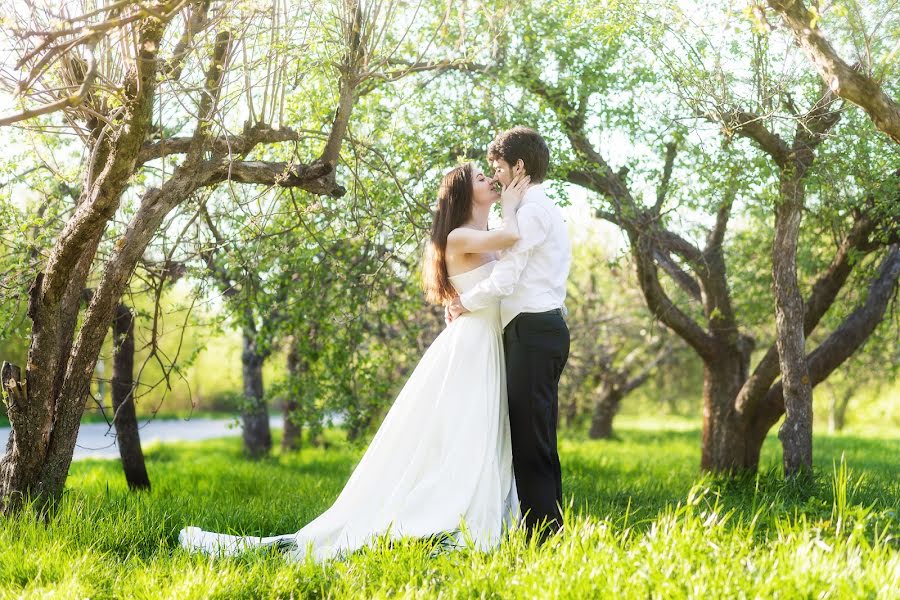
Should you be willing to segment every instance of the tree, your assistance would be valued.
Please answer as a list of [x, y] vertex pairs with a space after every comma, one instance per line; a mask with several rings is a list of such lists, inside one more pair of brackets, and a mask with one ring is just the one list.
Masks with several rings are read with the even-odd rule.
[[797, 279], [797, 248], [805, 199], [805, 178], [815, 160], [815, 149], [823, 141], [840, 116], [830, 92], [826, 92], [804, 115], [798, 115], [793, 139], [789, 144], [767, 128], [760, 116], [739, 111], [724, 117], [723, 123], [731, 132], [751, 138], [776, 163], [779, 173], [779, 196], [775, 209], [775, 232], [772, 250], [772, 262], [778, 354], [786, 418], [778, 433], [784, 449], [783, 457], [785, 474], [792, 475], [812, 467], [812, 386], [806, 358], [803, 324], [803, 302]]
[[[302, 441], [302, 429], [304, 423], [300, 412], [301, 406], [296, 393], [291, 393], [285, 401], [284, 410], [284, 422], [282, 442], [281, 448], [283, 452], [296, 452], [301, 449]], [[302, 378], [307, 368], [300, 350], [297, 336], [291, 336], [287, 354], [287, 364], [288, 376], [293, 380], [298, 380]]]
[[900, 348], [897, 344], [896, 332], [881, 327], [865, 343], [864, 351], [857, 352], [841, 365], [833, 376], [828, 379], [823, 400], [820, 406], [825, 405], [828, 419], [828, 432], [835, 433], [842, 431], [847, 423], [849, 413], [851, 422], [856, 418], [854, 413], [863, 412], [869, 408], [868, 404], [877, 404], [876, 399], [890, 391], [891, 383], [897, 381], [897, 374], [900, 369]]
[[616, 261], [601, 243], [604, 237], [600, 223], [578, 223], [578, 230], [573, 231], [573, 262], [570, 270], [566, 304], [569, 313], [566, 318], [571, 334], [569, 359], [560, 384], [560, 413], [570, 427], [586, 416], [590, 422], [588, 435], [592, 438], [613, 438], [613, 420], [626, 396], [648, 382], [656, 370], [676, 350], [667, 330], [659, 326], [643, 304], [639, 288], [630, 273], [632, 268], [625, 256]]
[[116, 439], [127, 483], [130, 489], [150, 489], [151, 485], [145, 463], [139, 435], [134, 396], [135, 391], [134, 372], [134, 314], [123, 302], [117, 306], [113, 326], [114, 354], [113, 358], [112, 393], [113, 420], [116, 431]]
[[[277, 325], [280, 337], [288, 340], [288, 371], [286, 379], [278, 383], [270, 395], [282, 399], [293, 439], [297, 440], [303, 427], [308, 429], [312, 438], [317, 437], [323, 421], [340, 414], [347, 429], [347, 437], [352, 441], [362, 437], [391, 403], [410, 368], [418, 361], [424, 348], [419, 342], [424, 338], [430, 342], [437, 333], [430, 318], [434, 312], [425, 310], [421, 289], [410, 267], [418, 263], [395, 254], [394, 249], [366, 240], [350, 240], [345, 238], [327, 246], [297, 247], [278, 253], [279, 261], [290, 268], [279, 277], [290, 282], [289, 302], [284, 306], [286, 318]], [[306, 254], [313, 254], [313, 259], [297, 259]]]
[[[332, 6], [315, 3], [282, 11], [279, 4], [261, 12], [244, 4], [198, 0], [186, 2], [160, 1], [149, 5], [116, 3], [57, 22], [49, 10], [24, 10], [9, 17], [17, 23], [18, 69], [25, 73], [21, 98], [26, 107], [6, 123], [39, 118], [61, 124], [78, 134], [86, 148], [81, 187], [75, 210], [56, 239], [49, 257], [30, 287], [27, 313], [32, 322], [28, 358], [24, 371], [9, 364], [2, 368], [2, 386], [9, 395], [9, 417], [14, 430], [0, 466], [0, 491], [4, 512], [18, 509], [27, 495], [45, 502], [59, 497], [63, 489], [92, 372], [102, 343], [133, 269], [168, 214], [199, 192], [225, 182], [299, 189], [318, 196], [339, 197], [346, 191], [336, 183], [335, 169], [358, 87], [368, 80], [378, 80], [385, 61], [367, 53], [376, 26], [363, 24], [361, 6], [352, 0]], [[324, 131], [307, 135], [286, 127], [272, 127], [284, 109], [291, 81], [299, 81], [321, 63], [311, 48], [332, 56], [340, 77], [335, 111]], [[320, 151], [309, 160], [271, 161], [253, 157], [266, 145], [291, 142], [308, 144], [325, 138]], [[124, 232], [117, 235], [108, 257], [96, 254], [110, 220], [122, 209], [125, 193], [137, 203]], [[327, 37], [328, 29], [292, 27], [299, 18], [319, 18], [339, 24], [337, 39]], [[99, 277], [88, 309], [81, 315], [78, 300], [90, 276]], [[288, 61], [290, 48], [309, 60]], [[250, 114], [237, 134], [229, 126]], [[186, 114], [177, 112], [193, 104]]]
[[601, 385], [597, 389], [589, 434], [592, 439], [613, 438], [613, 420], [620, 410], [622, 399], [647, 382], [655, 369], [670, 355], [672, 348], [663, 344], [657, 339], [653, 339], [648, 345], [637, 348], [624, 357], [620, 366], [608, 369], [604, 374]]
[[[494, 87], [483, 107], [497, 129], [524, 121], [544, 132], [555, 148], [553, 176], [588, 189], [600, 200], [596, 216], [618, 226], [626, 236], [645, 303], [655, 316], [686, 342], [704, 362], [702, 469], [718, 471], [756, 470], [764, 436], [785, 412], [785, 386], [780, 382], [779, 345], [789, 369], [785, 382], [801, 406], [806, 400], [802, 386], [814, 386], [857, 350], [880, 322], [898, 279], [897, 181], [883, 148], [850, 118], [840, 120], [846, 128], [828, 138], [841, 141], [841, 158], [815, 174], [817, 200], [826, 193], [825, 182], [850, 163], [865, 174], [841, 187], [849, 191], [825, 213], [837, 238], [831, 260], [818, 274], [803, 273], [814, 280], [802, 305], [791, 277], [796, 264], [791, 251], [799, 225], [798, 201], [804, 190], [790, 187], [803, 181], [811, 150], [835, 122], [831, 101], [822, 102], [818, 87], [794, 78], [774, 90], [753, 79], [760, 71], [745, 63], [764, 57], [755, 38], [743, 44], [728, 38], [720, 48], [675, 8], [663, 6], [653, 10], [621, 3], [607, 8], [573, 0], [548, 13], [535, 4], [521, 3], [511, 11], [507, 43], [492, 61], [457, 69], [473, 85], [488, 74]], [[770, 203], [766, 218], [776, 215], [779, 256], [773, 256], [772, 272], [778, 276], [779, 343], [770, 345], [752, 373], [751, 360], [758, 336], [745, 331], [731, 290], [740, 277], [740, 265], [729, 265], [731, 240], [727, 234], [735, 207], [752, 206], [757, 186], [775, 183], [782, 201]], [[765, 107], [767, 116], [781, 97], [790, 116], [778, 120], [796, 126], [789, 157], [782, 155], [786, 168], [773, 170], [755, 153], [728, 141], [733, 131], [725, 126], [725, 148], [712, 149], [701, 121], [744, 110], [734, 102], [738, 84]], [[868, 294], [811, 353], [802, 344], [837, 300], [852, 271], [870, 254], [878, 261], [866, 260]], [[684, 214], [702, 214], [705, 227], [680, 227]], [[809, 110], [795, 110], [793, 95], [805, 96]], [[610, 144], [624, 135], [633, 147]], [[608, 155], [614, 149], [621, 167], [615, 169]], [[743, 118], [744, 131], [761, 123]], [[763, 134], [761, 147], [771, 146], [772, 137]], [[734, 69], [723, 69], [725, 50]], [[652, 165], [653, 149], [664, 156]], [[749, 173], [761, 177], [757, 183], [746, 180]]]
[[[250, 261], [243, 255], [237, 246], [224, 237], [203, 203], [200, 208], [200, 215], [213, 239], [213, 243], [208, 249], [201, 249], [198, 253], [206, 264], [208, 274], [224, 298], [233, 302], [232, 310], [242, 336], [241, 366], [243, 393], [240, 407], [244, 453], [252, 458], [260, 458], [268, 454], [273, 444], [269, 424], [269, 416], [264, 397], [263, 364], [273, 350], [272, 340], [258, 330], [267, 324], [259, 323], [258, 315], [259, 309], [266, 310], [269, 305], [259, 297], [261, 269], [258, 256]], [[240, 258], [239, 267], [227, 264], [225, 256], [235, 254]], [[278, 291], [287, 292], [284, 287]]]
[[[757, 39], [754, 44], [752, 70], [757, 91], [756, 98], [748, 98], [735, 91], [736, 84], [724, 85], [717, 82], [717, 91], [712, 92], [710, 82], [698, 77], [699, 83], [682, 81], [680, 90], [693, 89], [686, 94], [690, 106], [701, 107], [709, 119], [722, 125], [726, 136], [739, 135], [751, 139], [775, 164], [779, 182], [775, 210], [775, 229], [771, 255], [776, 319], [776, 346], [781, 377], [780, 392], [787, 417], [778, 433], [782, 442], [785, 475], [792, 475], [812, 467], [812, 386], [816, 384], [806, 360], [805, 339], [809, 333], [804, 322], [804, 307], [797, 276], [798, 264], [797, 246], [800, 234], [800, 223], [806, 209], [807, 178], [814, 168], [817, 148], [829, 138], [842, 113], [835, 94], [828, 87], [812, 95], [809, 109], [803, 112], [794, 104], [798, 90], [802, 94], [802, 82], [770, 74], [765, 53], [766, 44]], [[891, 265], [896, 259], [892, 248], [886, 257], [885, 303], [896, 283]], [[785, 141], [778, 129], [778, 118], [794, 125], [793, 138]], [[873, 221], [881, 218], [884, 225], [890, 228], [891, 214], [876, 211]], [[787, 115], [780, 116], [772, 99], [781, 97]], [[898, 236], [895, 228], [880, 240], [888, 246]], [[725, 70], [719, 66], [713, 69], [720, 82]], [[758, 112], [743, 110], [742, 105], [756, 105]], [[879, 320], [884, 311], [883, 306], [872, 315]], [[896, 175], [889, 172], [882, 175], [890, 182]], [[774, 368], [764, 360], [760, 367]], [[858, 323], [862, 330], [875, 328]], [[818, 176], [829, 173], [826, 165]], [[676, 77], [680, 77], [679, 70], [672, 70]], [[749, 381], [754, 381], [759, 369]]]

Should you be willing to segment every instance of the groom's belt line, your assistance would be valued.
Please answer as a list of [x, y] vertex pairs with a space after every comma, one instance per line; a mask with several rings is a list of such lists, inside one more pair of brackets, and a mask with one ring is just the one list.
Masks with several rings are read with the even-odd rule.
[[539, 312], [523, 312], [518, 314], [523, 315], [542, 315], [557, 314], [561, 316], [564, 316], [563, 312], [561, 308], [556, 308], [547, 311]]

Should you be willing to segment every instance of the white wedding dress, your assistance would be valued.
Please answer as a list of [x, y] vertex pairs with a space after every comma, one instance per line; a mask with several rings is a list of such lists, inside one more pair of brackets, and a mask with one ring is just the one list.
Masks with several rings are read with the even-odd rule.
[[[482, 551], [497, 547], [506, 529], [515, 526], [520, 517], [512, 464], [499, 302], [486, 308], [459, 316], [434, 340], [402, 389], [349, 480], [332, 506], [296, 533], [269, 537], [235, 536], [202, 531], [196, 527], [183, 528], [178, 537], [183, 548], [217, 556], [234, 555], [253, 547], [275, 545], [286, 547], [288, 559], [302, 560], [310, 553], [319, 561], [350, 553], [385, 533], [392, 539], [446, 534], [451, 546], [465, 546], [470, 542]], [[491, 262], [450, 278], [455, 289], [461, 294], [489, 276], [495, 263]]]

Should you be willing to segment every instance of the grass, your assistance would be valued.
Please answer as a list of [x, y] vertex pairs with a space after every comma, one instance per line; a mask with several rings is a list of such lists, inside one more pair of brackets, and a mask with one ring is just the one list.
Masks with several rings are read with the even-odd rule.
[[521, 535], [514, 535], [495, 552], [458, 551], [432, 557], [424, 542], [408, 540], [392, 548], [377, 546], [325, 565], [285, 563], [274, 551], [261, 550], [221, 561], [186, 553], [178, 547], [177, 532], [187, 523], [218, 531], [262, 535], [296, 531], [328, 506], [340, 490], [363, 449], [342, 444], [338, 432], [329, 432], [330, 449], [306, 449], [298, 456], [276, 456], [255, 464], [241, 458], [238, 438], [149, 446], [146, 450], [153, 491], [145, 494], [128, 493], [117, 461], [79, 461], [73, 464], [67, 493], [57, 515], [46, 525], [27, 513], [0, 523], [0, 598], [39, 596], [114, 598], [402, 597], [675, 598], [683, 597], [896, 598], [900, 583], [900, 484], [897, 477], [900, 440], [822, 435], [815, 440], [816, 476], [803, 482], [783, 483], [778, 472], [778, 440], [768, 439], [760, 475], [738, 481], [698, 475], [699, 432], [694, 422], [621, 419], [618, 441], [594, 441], [569, 433], [560, 442], [567, 500], [567, 529], [563, 536], [539, 548], [527, 543]]

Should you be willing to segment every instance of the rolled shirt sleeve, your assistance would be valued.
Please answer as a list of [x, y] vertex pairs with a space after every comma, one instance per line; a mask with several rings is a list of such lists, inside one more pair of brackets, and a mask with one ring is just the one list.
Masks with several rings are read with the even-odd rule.
[[460, 302], [468, 311], [474, 311], [488, 306], [491, 302], [508, 295], [512, 293], [526, 265], [532, 250], [544, 241], [548, 233], [549, 227], [543, 207], [534, 203], [521, 205], [516, 214], [520, 240], [504, 254], [495, 266], [490, 276], [459, 297]]

